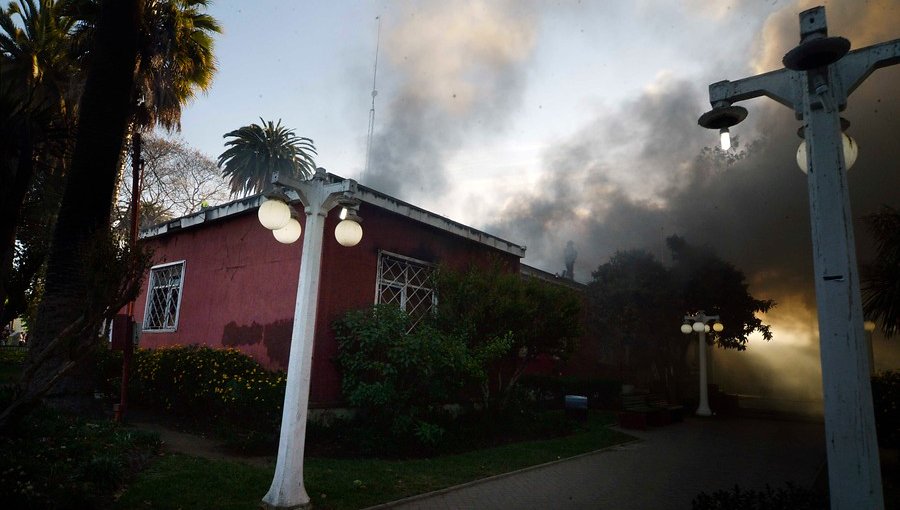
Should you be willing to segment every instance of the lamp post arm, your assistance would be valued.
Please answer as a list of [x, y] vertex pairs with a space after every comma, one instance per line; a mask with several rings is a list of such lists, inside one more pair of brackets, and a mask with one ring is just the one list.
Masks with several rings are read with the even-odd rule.
[[735, 81], [726, 80], [714, 83], [709, 86], [710, 103], [714, 106], [718, 103], [723, 101], [729, 103], [746, 100], [762, 96], [766, 96], [796, 111], [798, 107], [802, 107], [802, 89], [799, 85], [800, 73], [786, 69], [781, 69], [759, 75], [745, 78]]
[[346, 179], [336, 183], [329, 184], [324, 187], [327, 197], [323, 204], [323, 210], [328, 211], [337, 205], [343, 200], [348, 200], [353, 198], [357, 192], [357, 181], [350, 179]]
[[877, 69], [894, 65], [900, 64], [900, 39], [893, 40], [851, 51], [835, 64], [838, 70], [838, 74], [842, 77], [845, 87], [847, 97], [870, 75]]
[[285, 188], [288, 195], [296, 194], [298, 200], [308, 209], [314, 201], [320, 202], [320, 206], [315, 207], [316, 213], [326, 213], [340, 202], [341, 198], [346, 198], [354, 196], [358, 189], [356, 180], [347, 179], [332, 183], [326, 183], [326, 174], [323, 168], [319, 170], [311, 180], [300, 180], [288, 175], [281, 175], [277, 172], [273, 172], [271, 180], [273, 185]]

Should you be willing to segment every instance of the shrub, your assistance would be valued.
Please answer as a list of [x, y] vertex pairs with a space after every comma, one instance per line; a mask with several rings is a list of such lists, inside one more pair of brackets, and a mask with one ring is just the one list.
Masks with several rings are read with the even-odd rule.
[[692, 505], [693, 510], [821, 510], [826, 508], [827, 506], [822, 496], [815, 493], [811, 490], [788, 483], [785, 488], [773, 489], [767, 485], [765, 490], [750, 490], [742, 489], [737, 485], [731, 490], [719, 490], [710, 495], [702, 492], [693, 500]]
[[458, 402], [460, 390], [476, 364], [463, 341], [435, 329], [427, 324], [421, 324], [411, 331], [411, 318], [396, 306], [378, 305], [368, 309], [349, 312], [334, 325], [340, 352], [337, 361], [343, 375], [342, 384], [344, 395], [349, 404], [359, 409], [363, 424], [371, 430], [372, 445], [381, 450], [418, 450], [437, 447], [443, 437], [446, 406]]
[[[215, 422], [221, 428], [209, 431], [221, 436], [232, 446], [241, 450], [265, 449], [276, 444], [284, 399], [285, 373], [266, 370], [253, 359], [235, 349], [215, 349], [204, 346], [191, 345], [136, 351], [133, 359], [129, 387], [129, 400], [133, 406], [176, 416], [189, 421], [188, 425], [204, 428]], [[121, 367], [121, 353], [108, 352], [99, 357], [97, 373], [102, 375], [100, 383], [105, 392], [115, 395], [119, 384]]]
[[160, 445], [159, 438], [155, 434], [123, 428], [109, 422], [90, 422], [67, 416], [45, 409], [38, 409], [26, 418], [11, 425], [0, 438], [0, 482], [0, 487], [4, 508], [53, 508], [57, 509], [110, 508], [117, 491], [158, 452]]
[[900, 448], [900, 372], [894, 371], [887, 371], [880, 373], [872, 378], [872, 386], [874, 410], [878, 441], [881, 446], [887, 448]]

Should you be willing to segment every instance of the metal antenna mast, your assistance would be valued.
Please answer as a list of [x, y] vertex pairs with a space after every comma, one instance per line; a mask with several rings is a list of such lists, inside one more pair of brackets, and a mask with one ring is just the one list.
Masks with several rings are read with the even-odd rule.
[[377, 16], [378, 26], [375, 56], [373, 74], [373, 85], [371, 93], [372, 100], [369, 115], [366, 156], [364, 169], [360, 179], [362, 181], [364, 176], [368, 173], [370, 162], [374, 127], [375, 111], [375, 99], [377, 95], [376, 83], [377, 77], [377, 72], [378, 56], [380, 45], [380, 41], [381, 23], [380, 16]]

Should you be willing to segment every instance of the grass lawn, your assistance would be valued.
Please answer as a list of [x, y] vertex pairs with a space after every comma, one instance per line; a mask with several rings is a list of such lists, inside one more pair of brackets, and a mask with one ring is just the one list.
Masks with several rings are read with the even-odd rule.
[[[447, 487], [474, 480], [572, 456], [628, 441], [631, 437], [606, 428], [610, 421], [608, 416], [594, 415], [582, 431], [567, 437], [511, 444], [493, 448], [427, 459], [401, 460], [308, 458], [305, 463], [305, 484], [316, 509], [357, 509]], [[180, 455], [166, 455], [142, 474], [122, 495], [117, 506], [121, 509], [153, 508], [158, 509], [255, 509], [271, 483], [274, 466], [260, 467], [239, 462], [215, 461]]]

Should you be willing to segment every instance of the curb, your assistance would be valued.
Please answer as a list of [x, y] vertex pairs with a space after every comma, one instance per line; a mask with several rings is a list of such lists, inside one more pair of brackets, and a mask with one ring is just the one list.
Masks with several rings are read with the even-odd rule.
[[516, 470], [470, 481], [460, 484], [433, 491], [415, 495], [365, 508], [364, 510], [386, 510], [404, 504], [432, 497], [439, 496], [457, 490], [535, 470], [593, 455], [641, 442], [641, 439], [635, 439], [618, 444], [568, 457], [530, 466]]

